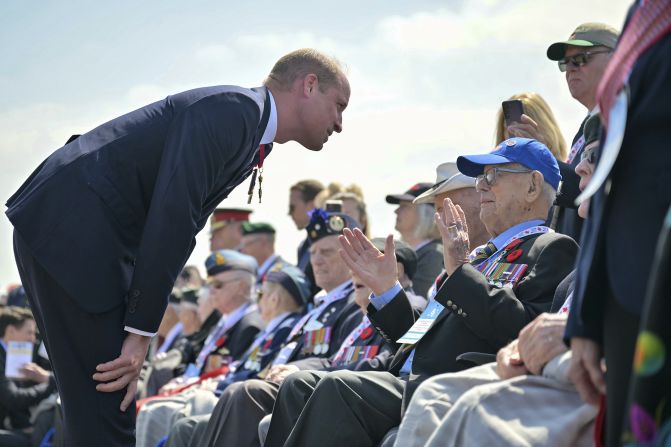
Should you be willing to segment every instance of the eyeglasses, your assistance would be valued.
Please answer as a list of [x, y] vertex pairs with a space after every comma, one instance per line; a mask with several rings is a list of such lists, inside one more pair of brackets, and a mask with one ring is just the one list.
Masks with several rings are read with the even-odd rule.
[[512, 173], [530, 173], [534, 170], [524, 169], [516, 169], [496, 167], [491, 169], [476, 177], [476, 189], [478, 192], [482, 191], [483, 184], [487, 184], [487, 187], [493, 187], [496, 183], [497, 177], [499, 172]]
[[239, 281], [239, 278], [233, 278], [235, 279], [227, 280], [228, 281], [216, 280], [208, 281], [207, 286], [216, 290], [219, 290], [223, 288], [226, 284], [234, 282]]
[[592, 146], [584, 149], [580, 155], [580, 159], [581, 161], [585, 160], [589, 163], [591, 164], [595, 164], [596, 162], [597, 151], [598, 145], [594, 145]]
[[561, 72], [566, 72], [568, 64], [570, 64], [575, 67], [581, 67], [587, 64], [594, 55], [600, 54], [611, 53], [613, 50], [603, 50], [599, 51], [589, 51], [560, 59], [558, 62], [558, 67]]

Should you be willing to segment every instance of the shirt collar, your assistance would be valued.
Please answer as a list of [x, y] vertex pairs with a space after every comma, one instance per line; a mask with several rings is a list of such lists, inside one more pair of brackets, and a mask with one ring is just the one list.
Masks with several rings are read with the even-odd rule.
[[268, 323], [264, 332], [266, 334], [270, 333], [276, 329], [280, 324], [290, 313], [291, 312], [285, 312], [280, 315], [274, 318]]
[[259, 278], [265, 274], [266, 272], [275, 261], [277, 259], [277, 255], [270, 255], [272, 256], [268, 257], [258, 269], [258, 274]]
[[417, 251], [419, 250], [431, 242], [431, 239], [426, 239], [422, 241], [414, 247], [414, 250]]
[[226, 321], [234, 321], [237, 319], [239, 319], [243, 316], [247, 309], [247, 308], [252, 304], [247, 302], [243, 304], [229, 314], [226, 315]]
[[490, 240], [496, 247], [498, 251], [499, 250], [503, 249], [502, 245], [509, 239], [514, 236], [518, 233], [523, 231], [529, 228], [536, 226], [544, 225], [545, 221], [541, 220], [528, 220], [530, 221], [523, 222], [513, 226], [503, 232], [494, 238]]
[[273, 96], [270, 90], [268, 89], [268, 94], [270, 98], [270, 113], [268, 122], [261, 140], [259, 144], [269, 144], [273, 142], [275, 138], [277, 130], [277, 113], [275, 101]]
[[323, 302], [331, 298], [340, 294], [344, 291], [353, 284], [351, 279], [349, 279], [332, 290], [326, 294], [321, 296], [317, 295], [314, 297], [316, 306], [317, 304], [316, 300], [319, 300], [319, 303]]

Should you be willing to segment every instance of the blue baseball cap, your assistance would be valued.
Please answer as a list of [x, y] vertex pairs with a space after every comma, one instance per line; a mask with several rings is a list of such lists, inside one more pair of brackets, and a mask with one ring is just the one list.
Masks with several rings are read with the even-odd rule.
[[542, 173], [545, 181], [557, 190], [562, 179], [557, 161], [548, 148], [542, 143], [534, 139], [522, 138], [511, 138], [502, 142], [490, 154], [459, 156], [457, 160], [457, 166], [460, 172], [469, 177], [476, 177], [483, 174], [485, 165], [496, 165], [510, 163], [518, 163], [529, 169], [538, 171]]
[[205, 264], [208, 276], [212, 276], [222, 272], [234, 270], [243, 271], [256, 275], [257, 265], [258, 267], [257, 261], [252, 257], [233, 250], [222, 249], [213, 253], [206, 259]]

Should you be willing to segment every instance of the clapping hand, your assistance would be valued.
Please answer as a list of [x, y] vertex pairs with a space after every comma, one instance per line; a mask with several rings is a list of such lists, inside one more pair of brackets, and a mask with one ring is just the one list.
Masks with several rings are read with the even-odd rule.
[[436, 211], [435, 218], [436, 224], [440, 232], [443, 244], [444, 256], [444, 266], [448, 275], [451, 275], [458, 267], [469, 262], [470, 246], [467, 224], [465, 214], [459, 205], [455, 205], [449, 198], [445, 198], [442, 213]]
[[375, 295], [380, 295], [393, 287], [397, 282], [398, 270], [394, 247], [393, 236], [389, 235], [385, 242], [385, 254], [381, 253], [359, 229], [352, 230], [345, 228], [339, 239], [342, 248], [339, 253], [352, 272], [356, 274], [366, 286], [370, 288]]

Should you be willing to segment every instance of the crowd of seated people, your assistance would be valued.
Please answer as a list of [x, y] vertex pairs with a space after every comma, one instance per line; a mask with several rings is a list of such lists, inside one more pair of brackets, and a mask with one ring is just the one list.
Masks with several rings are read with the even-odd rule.
[[[435, 167], [436, 182], [417, 182], [402, 193], [391, 193], [384, 199], [395, 206], [397, 238], [372, 234], [363, 192], [358, 185], [323, 184], [317, 180], [301, 180], [290, 186], [288, 214], [305, 237], [297, 249], [295, 266], [275, 252], [276, 231], [272, 222], [250, 221], [251, 210], [220, 208], [210, 217], [211, 253], [204, 262], [205, 281], [196, 266], [186, 266], [179, 278], [137, 386], [137, 446], [438, 446], [509, 445], [514, 446], [663, 445], [671, 439], [669, 394], [668, 328], [659, 319], [668, 306], [658, 285], [650, 288], [645, 309], [641, 290], [641, 327], [649, 329], [629, 351], [634, 373], [622, 365], [602, 333], [589, 332], [590, 314], [612, 314], [612, 301], [596, 303], [575, 299], [586, 271], [580, 271], [582, 227], [594, 224], [590, 198], [577, 201], [593, 179], [608, 130], [598, 104], [598, 87], [616, 47], [618, 31], [599, 22], [579, 25], [567, 40], [550, 44], [546, 54], [565, 73], [569, 94], [586, 109], [586, 115], [569, 148], [547, 101], [533, 91], [505, 96], [522, 104], [523, 113], [511, 122], [504, 109], [498, 109], [493, 146], [473, 156], [474, 148]], [[32, 409], [57, 391], [52, 374], [32, 362], [23, 367], [24, 379], [6, 378], [2, 367], [0, 445], [34, 445], [54, 421], [53, 414], [38, 422]], [[8, 306], [0, 311], [0, 360], [10, 341], [35, 341], [35, 325], [28, 310]], [[651, 283], [659, 284], [668, 270], [668, 236], [663, 231]], [[632, 395], [639, 403], [627, 407], [627, 385], [632, 373]], [[596, 372], [586, 359], [590, 351], [598, 363]], [[649, 418], [646, 410], [654, 402], [658, 411]], [[587, 350], [592, 346], [606, 346], [605, 353]], [[669, 206], [667, 193], [659, 207]]]

